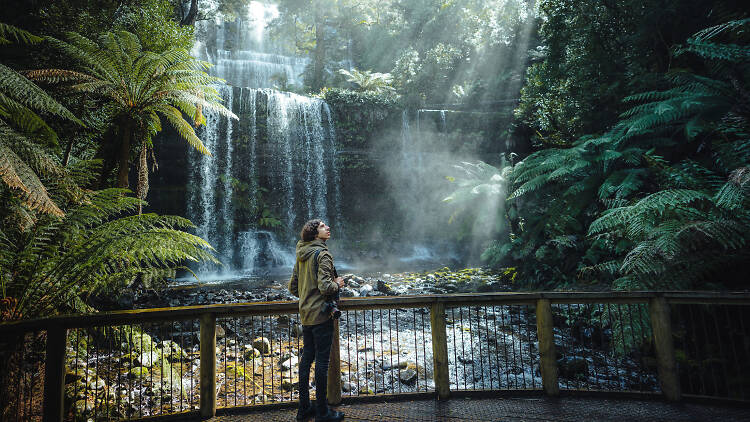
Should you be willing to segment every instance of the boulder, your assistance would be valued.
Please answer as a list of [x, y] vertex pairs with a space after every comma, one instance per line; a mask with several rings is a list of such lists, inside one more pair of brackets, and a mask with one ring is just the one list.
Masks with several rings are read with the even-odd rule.
[[280, 366], [282, 370], [289, 370], [294, 367], [298, 365], [299, 361], [298, 357], [294, 356], [292, 356], [280, 363]]
[[392, 288], [386, 283], [382, 280], [377, 280], [377, 285], [376, 290], [383, 293], [387, 295], [391, 295], [394, 293]]
[[349, 287], [345, 287], [340, 290], [340, 296], [343, 297], [357, 297], [359, 296], [359, 292]]
[[359, 295], [363, 297], [368, 295], [368, 294], [374, 290], [372, 286], [368, 284], [363, 284], [359, 289]]
[[135, 367], [128, 371], [128, 377], [135, 379], [140, 379], [147, 378], [150, 374], [149, 369], [141, 366], [142, 367]]
[[141, 366], [147, 367], [151, 367], [158, 363], [162, 358], [160, 354], [156, 351], [152, 351], [150, 352], [142, 353], [136, 360], [137, 364]]
[[218, 340], [226, 337], [226, 331], [222, 326], [217, 324], [215, 332], [216, 338]]
[[90, 381], [87, 385], [87, 389], [97, 391], [102, 391], [107, 388], [106, 382], [102, 379], [98, 377], [96, 377]]
[[586, 377], [588, 374], [588, 363], [585, 358], [577, 356], [566, 356], [557, 360], [559, 375], [566, 378]]
[[264, 337], [257, 337], [253, 342], [253, 347], [257, 349], [261, 354], [265, 355], [270, 353], [271, 351], [271, 344], [269, 339]]
[[171, 361], [178, 361], [186, 359], [188, 357], [187, 354], [178, 344], [171, 340], [166, 340], [161, 342], [162, 355]]
[[399, 378], [399, 379], [402, 383], [408, 385], [414, 385], [417, 379], [417, 372], [413, 369], [405, 369], [407, 370], [400, 371]]

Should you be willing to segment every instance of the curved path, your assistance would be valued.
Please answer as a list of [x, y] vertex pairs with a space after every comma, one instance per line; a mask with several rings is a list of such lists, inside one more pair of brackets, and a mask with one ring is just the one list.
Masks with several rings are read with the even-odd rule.
[[[432, 399], [346, 404], [336, 407], [346, 414], [345, 421], [500, 421], [638, 421], [750, 421], [750, 407], [697, 404], [686, 402], [675, 404], [652, 400], [640, 400], [613, 398], [581, 397], [568, 397], [556, 399], [540, 397], [518, 397], [514, 398], [453, 398], [442, 403]], [[261, 411], [251, 411], [241, 414], [218, 416], [209, 420], [213, 422], [295, 421], [296, 410], [287, 408]]]

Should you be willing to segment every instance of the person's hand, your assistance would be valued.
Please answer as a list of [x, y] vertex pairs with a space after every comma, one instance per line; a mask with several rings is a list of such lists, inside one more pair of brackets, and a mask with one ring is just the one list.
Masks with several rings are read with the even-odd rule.
[[334, 282], [338, 285], [339, 289], [343, 287], [344, 285], [344, 281], [343, 277], [338, 277], [336, 278], [335, 278]]

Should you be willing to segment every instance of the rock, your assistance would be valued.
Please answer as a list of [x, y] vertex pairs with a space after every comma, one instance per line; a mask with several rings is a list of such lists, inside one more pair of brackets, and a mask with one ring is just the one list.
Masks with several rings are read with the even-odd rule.
[[85, 382], [92, 374], [93, 376], [93, 371], [89, 371], [87, 372], [85, 368], [78, 367], [73, 369], [66, 367], [65, 382], [66, 384], [81, 380]]
[[359, 295], [364, 297], [374, 290], [372, 286], [368, 284], [363, 284], [359, 289]]
[[86, 399], [86, 386], [81, 380], [65, 385], [65, 396], [68, 403], [72, 403], [80, 399]]
[[393, 291], [391, 287], [386, 283], [382, 280], [377, 280], [377, 286], [376, 290], [383, 293], [387, 295], [389, 295], [393, 294]]
[[106, 389], [107, 386], [105, 381], [102, 379], [98, 377], [96, 377], [88, 383], [87, 388], [90, 390], [98, 391]]
[[128, 341], [131, 341], [132, 350], [139, 354], [154, 350], [155, 349], [155, 345], [150, 335], [144, 333], [140, 333], [136, 331], [126, 333], [128, 337]]
[[359, 292], [349, 287], [345, 287], [340, 290], [340, 296], [343, 297], [357, 297], [359, 296]]
[[355, 385], [353, 383], [349, 382], [343, 382], [343, 380], [341, 384], [342, 390], [342, 392], [351, 392], [355, 389]]
[[161, 360], [160, 354], [156, 350], [151, 352], [142, 353], [136, 360], [136, 363], [142, 366], [147, 367], [151, 367]]
[[558, 370], [561, 377], [569, 378], [584, 377], [588, 376], [588, 362], [583, 357], [575, 356], [566, 356], [557, 360]]
[[464, 364], [472, 364], [474, 363], [473, 359], [466, 357], [462, 356], [458, 356], [457, 358], [459, 362], [463, 363]]
[[259, 337], [254, 340], [253, 341], [253, 347], [254, 347], [260, 351], [260, 353], [265, 355], [270, 353], [271, 351], [271, 347], [270, 340], [267, 338], [263, 337]]
[[285, 378], [284, 378], [281, 385], [283, 390], [287, 391], [291, 391], [296, 390], [298, 385], [298, 381], [295, 381], [291, 379]]
[[87, 400], [79, 400], [75, 402], [75, 411], [77, 415], [88, 415], [93, 411], [94, 407], [94, 402]]
[[128, 373], [128, 377], [136, 379], [140, 379], [148, 377], [150, 373], [149, 372], [148, 368], [144, 367], [133, 367]]
[[280, 315], [277, 319], [277, 323], [280, 325], [285, 325], [289, 324], [290, 320], [290, 317], [287, 315]]
[[171, 361], [179, 361], [187, 358], [187, 354], [178, 344], [171, 340], [166, 340], [161, 342], [162, 350], [162, 355]]
[[417, 378], [417, 373], [415, 370], [411, 369], [408, 369], [401, 371], [399, 375], [399, 380], [403, 383], [407, 385], [412, 385], [416, 382]]
[[218, 340], [226, 337], [226, 330], [221, 326], [217, 324], [215, 332], [216, 338]]
[[291, 356], [290, 358], [280, 363], [280, 367], [284, 370], [289, 370], [294, 367], [298, 365], [299, 361], [298, 357], [294, 356]]

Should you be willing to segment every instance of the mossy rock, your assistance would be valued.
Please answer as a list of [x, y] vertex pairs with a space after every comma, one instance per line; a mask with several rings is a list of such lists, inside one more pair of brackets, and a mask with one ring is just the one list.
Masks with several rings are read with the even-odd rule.
[[245, 345], [245, 349], [244, 356], [246, 360], [250, 360], [261, 357], [261, 352], [257, 349], [256, 348], [251, 346], [252, 345]]
[[137, 379], [141, 379], [149, 377], [150, 373], [149, 369], [145, 367], [139, 366], [140, 367], [135, 367], [131, 369], [128, 371], [128, 375], [130, 378]]

